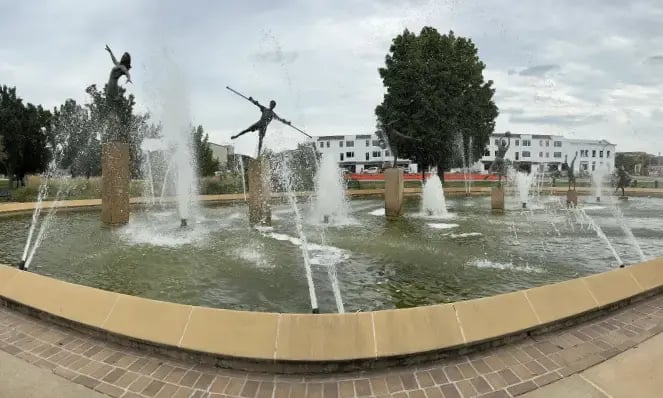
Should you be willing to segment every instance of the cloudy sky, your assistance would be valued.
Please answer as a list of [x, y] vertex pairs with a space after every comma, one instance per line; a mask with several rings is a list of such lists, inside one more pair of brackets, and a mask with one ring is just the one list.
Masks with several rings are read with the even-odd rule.
[[[500, 110], [496, 131], [562, 134], [574, 138], [605, 138], [617, 144], [619, 150], [645, 150], [651, 153], [663, 152], [663, 16], [663, 3], [659, 0], [618, 1], [614, 0], [540, 0], [532, 2], [509, 0], [334, 0], [156, 1], [118, 0], [105, 2], [64, 0], [54, 1], [0, 1], [0, 84], [15, 86], [24, 100], [53, 108], [69, 97], [85, 103], [85, 86], [106, 83], [111, 65], [103, 46], [108, 43], [118, 57], [126, 50], [133, 55], [132, 85], [127, 88], [136, 96], [140, 108], [158, 115], [169, 111], [162, 108], [164, 93], [177, 93], [177, 114], [205, 127], [213, 142], [228, 143], [229, 137], [258, 119], [259, 113], [251, 104], [225, 90], [226, 84], [265, 103], [275, 98], [278, 114], [314, 135], [373, 132], [375, 125], [374, 108], [382, 100], [383, 88], [376, 69], [383, 64], [391, 39], [406, 27], [417, 32], [426, 24], [473, 39], [486, 66], [485, 78], [495, 80], [496, 102]], [[276, 149], [293, 146], [302, 136], [276, 122], [270, 128], [267, 145]], [[251, 133], [236, 141], [239, 152], [254, 152], [258, 141]]]

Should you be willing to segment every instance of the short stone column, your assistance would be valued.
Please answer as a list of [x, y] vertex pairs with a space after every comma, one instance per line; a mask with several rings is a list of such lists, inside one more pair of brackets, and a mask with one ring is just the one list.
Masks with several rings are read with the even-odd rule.
[[389, 168], [384, 171], [384, 178], [385, 182], [384, 186], [385, 212], [386, 217], [391, 218], [400, 217], [403, 211], [404, 191], [404, 181], [402, 168]]
[[495, 211], [504, 211], [505, 207], [504, 208], [505, 199], [504, 192], [504, 188], [500, 187], [493, 187], [491, 190], [491, 209]]
[[566, 199], [567, 207], [577, 207], [578, 201], [578, 195], [576, 191], [574, 190], [568, 190], [566, 195]]
[[250, 160], [248, 165], [249, 199], [249, 221], [251, 225], [271, 225], [271, 192], [269, 160], [265, 157], [258, 157], [260, 158]]
[[120, 142], [108, 142], [102, 144], [101, 157], [101, 162], [102, 182], [101, 186], [102, 206], [101, 218], [103, 223], [110, 225], [126, 224], [129, 220], [130, 210], [129, 206], [130, 184], [129, 164], [130, 160], [129, 151], [129, 144]]

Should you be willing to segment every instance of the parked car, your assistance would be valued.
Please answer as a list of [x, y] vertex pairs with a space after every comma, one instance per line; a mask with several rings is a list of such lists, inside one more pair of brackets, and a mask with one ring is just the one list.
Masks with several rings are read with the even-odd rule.
[[378, 167], [370, 167], [363, 170], [364, 175], [365, 174], [378, 174], [380, 171]]

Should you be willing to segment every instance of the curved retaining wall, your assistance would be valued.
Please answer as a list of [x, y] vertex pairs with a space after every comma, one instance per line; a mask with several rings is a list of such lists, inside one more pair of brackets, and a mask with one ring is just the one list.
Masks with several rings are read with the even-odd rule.
[[145, 299], [69, 283], [6, 266], [0, 266], [0, 296], [6, 303], [38, 311], [118, 340], [125, 339], [161, 349], [198, 354], [213, 359], [222, 366], [247, 368], [247, 363], [264, 369], [320, 371], [373, 367], [382, 361], [389, 363], [396, 358], [423, 358], [432, 353], [440, 354], [503, 342], [511, 336], [548, 328], [580, 316], [610, 308], [619, 303], [657, 291], [663, 284], [663, 257], [625, 268], [536, 288], [467, 301], [414, 308], [345, 314], [304, 314], [247, 312], [199, 307]]

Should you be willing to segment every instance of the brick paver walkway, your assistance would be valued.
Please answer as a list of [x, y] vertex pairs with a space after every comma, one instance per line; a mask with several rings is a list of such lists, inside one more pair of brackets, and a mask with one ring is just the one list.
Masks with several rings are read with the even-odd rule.
[[257, 397], [274, 398], [297, 397], [378, 397], [389, 396], [405, 398], [468, 397], [514, 397], [579, 372], [608, 359], [663, 331], [663, 295], [658, 295], [588, 322], [567, 329], [527, 338], [516, 343], [470, 355], [408, 367], [394, 368], [389, 370], [319, 375], [275, 375], [227, 370], [173, 359], [95, 339], [87, 335], [34, 318], [4, 307], [0, 307], [0, 349], [39, 367], [47, 369], [64, 378], [113, 397]]

